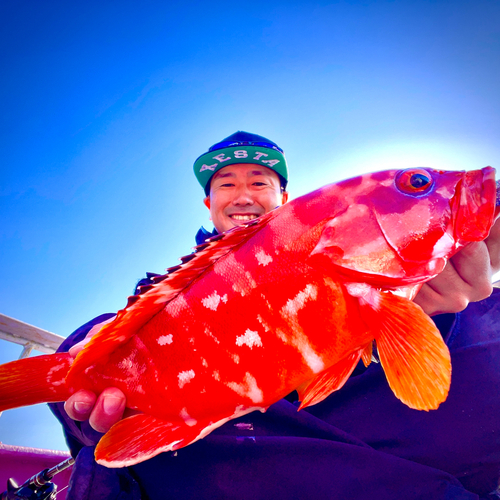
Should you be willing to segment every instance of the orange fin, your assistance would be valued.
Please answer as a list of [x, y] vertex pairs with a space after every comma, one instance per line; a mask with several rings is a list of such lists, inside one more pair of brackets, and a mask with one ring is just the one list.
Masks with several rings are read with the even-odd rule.
[[109, 468], [119, 468], [133, 465], [149, 459], [163, 452], [172, 451], [183, 447], [203, 437], [216, 428], [226, 422], [229, 418], [224, 419], [215, 423], [207, 422], [185, 421], [172, 423], [146, 414], [137, 414], [120, 421], [111, 428], [100, 440], [95, 451], [95, 458], [98, 463]]
[[358, 363], [361, 356], [365, 349], [359, 349], [341, 360], [334, 365], [319, 374], [310, 381], [297, 388], [298, 393], [301, 403], [299, 410], [318, 403], [322, 401], [333, 392], [341, 388], [345, 383]]
[[372, 342], [370, 342], [363, 351], [361, 357], [362, 360], [366, 368], [367, 367], [368, 367], [371, 362], [375, 360], [375, 359], [373, 355], [373, 346]]
[[65, 380], [73, 358], [67, 353], [58, 353], [25, 358], [0, 365], [0, 411], [25, 406], [41, 403], [65, 401], [70, 396]]
[[195, 253], [181, 258], [181, 264], [167, 270], [167, 274], [153, 278], [155, 284], [142, 287], [141, 294], [129, 297], [127, 306], [118, 312], [116, 318], [101, 329], [77, 356], [69, 377], [73, 380], [98, 358], [108, 355], [115, 350], [117, 346], [126, 342], [145, 324], [158, 313], [172, 300], [213, 264], [232, 250], [236, 245], [241, 244], [265, 226], [270, 219], [276, 216], [276, 209], [267, 214], [245, 225], [215, 236], [209, 239], [203, 244], [195, 247]]
[[439, 331], [428, 315], [416, 304], [402, 297], [388, 293], [383, 293], [373, 289], [364, 297], [360, 297], [360, 307], [363, 318], [370, 327], [376, 340], [378, 353], [383, 368], [390, 386], [397, 398], [412, 408], [422, 410], [436, 409], [447, 397], [451, 381], [451, 363], [449, 351]]

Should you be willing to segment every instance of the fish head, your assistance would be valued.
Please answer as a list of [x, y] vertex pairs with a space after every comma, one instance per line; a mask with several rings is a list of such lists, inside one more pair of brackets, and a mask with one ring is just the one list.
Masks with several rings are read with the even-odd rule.
[[332, 187], [332, 196], [343, 196], [345, 209], [326, 222], [318, 243], [312, 253], [333, 262], [341, 274], [376, 285], [397, 285], [421, 283], [440, 273], [449, 258], [468, 242], [485, 239], [494, 221], [496, 188], [494, 168], [487, 167], [480, 170], [466, 172], [444, 171], [420, 168], [377, 172], [339, 183]]

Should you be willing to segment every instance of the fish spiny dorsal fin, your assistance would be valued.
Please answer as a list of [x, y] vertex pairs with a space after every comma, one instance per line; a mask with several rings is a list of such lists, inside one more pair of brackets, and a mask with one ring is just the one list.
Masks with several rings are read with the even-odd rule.
[[268, 221], [277, 215], [277, 209], [254, 220], [245, 225], [220, 234], [208, 239], [202, 244], [194, 247], [194, 253], [180, 259], [182, 263], [167, 270], [167, 274], [153, 277], [154, 284], [140, 288], [140, 294], [129, 297], [127, 306], [118, 312], [116, 318], [101, 329], [77, 356], [69, 374], [70, 378], [75, 377], [98, 358], [108, 355], [119, 345], [126, 342], [145, 324], [197, 278], [217, 261], [246, 241], [266, 225]]

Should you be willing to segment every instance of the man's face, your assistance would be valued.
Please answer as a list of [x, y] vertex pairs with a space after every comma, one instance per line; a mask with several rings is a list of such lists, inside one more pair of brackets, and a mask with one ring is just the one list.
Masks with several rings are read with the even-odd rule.
[[271, 169], [259, 165], [242, 163], [227, 166], [216, 172], [212, 178], [209, 196], [204, 199], [204, 203], [210, 211], [212, 221], [218, 232], [224, 232], [236, 226], [244, 225], [249, 221], [267, 213], [288, 200], [288, 193], [281, 191], [279, 176]]

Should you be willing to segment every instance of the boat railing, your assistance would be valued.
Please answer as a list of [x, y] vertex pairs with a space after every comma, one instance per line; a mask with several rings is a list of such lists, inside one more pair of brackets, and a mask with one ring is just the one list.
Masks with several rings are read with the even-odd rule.
[[19, 358], [24, 358], [29, 356], [33, 349], [48, 354], [55, 352], [64, 339], [64, 337], [13, 318], [0, 313], [0, 339], [21, 345], [23, 348]]

